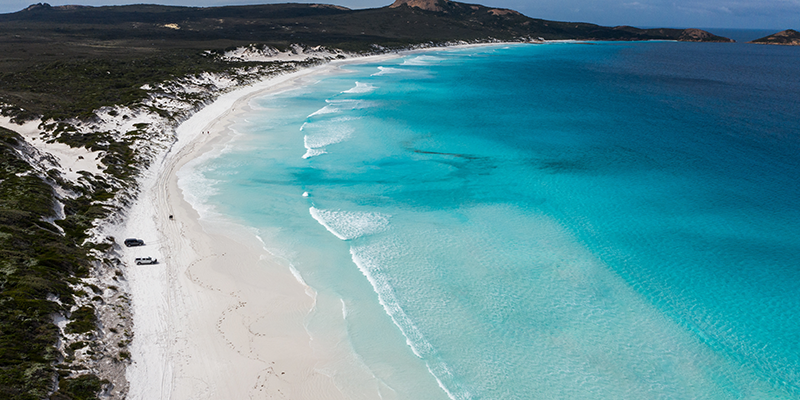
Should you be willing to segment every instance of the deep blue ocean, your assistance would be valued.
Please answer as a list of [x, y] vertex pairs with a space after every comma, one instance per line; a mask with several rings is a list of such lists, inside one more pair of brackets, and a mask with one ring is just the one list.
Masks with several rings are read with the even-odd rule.
[[[570, 43], [482, 47], [410, 54], [390, 61], [347, 66], [312, 85], [252, 100], [253, 111], [232, 127], [239, 135], [223, 149], [197, 163], [181, 184], [199, 206], [255, 229], [271, 252], [318, 292], [316, 309], [306, 320], [311, 337], [339, 330], [339, 345], [353, 356], [330, 369], [346, 393], [356, 393], [352, 386], [374, 385], [386, 399], [800, 399], [800, 48], [738, 44], [650, 42], [642, 43]], [[347, 369], [370, 371], [367, 384]]]

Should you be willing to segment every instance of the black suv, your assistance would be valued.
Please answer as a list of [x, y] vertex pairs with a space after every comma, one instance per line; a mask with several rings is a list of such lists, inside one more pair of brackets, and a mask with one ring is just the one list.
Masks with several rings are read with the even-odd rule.
[[124, 240], [124, 244], [128, 247], [137, 246], [142, 246], [144, 245], [144, 241], [140, 239], [130, 238]]

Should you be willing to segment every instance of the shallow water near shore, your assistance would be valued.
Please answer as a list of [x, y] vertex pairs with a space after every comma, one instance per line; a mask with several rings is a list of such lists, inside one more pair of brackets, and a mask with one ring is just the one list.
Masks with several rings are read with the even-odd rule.
[[795, 120], [800, 100], [799, 49], [752, 45], [657, 42], [494, 46], [419, 53], [380, 63], [345, 66], [346, 73], [320, 77], [316, 84], [251, 101], [253, 110], [232, 127], [240, 134], [214, 157], [196, 164], [180, 183], [202, 216], [219, 215], [256, 229], [268, 249], [317, 291], [316, 309], [307, 319], [307, 330], [322, 343], [341, 347], [350, 357], [338, 364], [319, 367], [334, 375], [343, 392], [357, 399], [360, 382], [348, 369], [367, 368], [383, 398], [413, 399], [646, 398], [795, 398], [800, 396], [800, 289], [800, 133]]

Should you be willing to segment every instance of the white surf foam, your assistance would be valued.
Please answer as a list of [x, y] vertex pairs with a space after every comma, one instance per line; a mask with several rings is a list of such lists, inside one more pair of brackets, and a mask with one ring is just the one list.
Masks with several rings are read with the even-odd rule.
[[377, 233], [385, 230], [389, 224], [389, 215], [378, 213], [354, 212], [326, 210], [318, 209], [312, 206], [309, 210], [310, 214], [314, 218], [330, 232], [342, 240], [351, 240], [365, 235]]
[[419, 56], [409, 59], [405, 60], [401, 65], [421, 66], [425, 65], [429, 65], [434, 62], [438, 61], [442, 61], [443, 59], [438, 57], [432, 56], [422, 55], [424, 56]]
[[334, 125], [336, 126], [331, 126], [324, 130], [313, 134], [308, 134], [304, 136], [304, 144], [306, 148], [319, 148], [344, 141], [350, 137], [354, 131], [352, 127], [344, 125]]
[[355, 99], [349, 99], [345, 100], [326, 100], [327, 105], [321, 108], [308, 116], [308, 118], [321, 115], [337, 113], [344, 111], [348, 111], [372, 107], [374, 103], [368, 101]]
[[215, 206], [210, 202], [210, 198], [219, 193], [219, 190], [216, 188], [220, 181], [212, 179], [206, 178], [205, 174], [213, 170], [209, 168], [201, 166], [201, 162], [206, 160], [201, 160], [202, 156], [188, 163], [176, 173], [178, 180], [178, 186], [182, 192], [185, 199], [199, 214], [201, 219], [213, 218], [218, 216]]
[[389, 74], [400, 73], [405, 71], [402, 69], [389, 67], [385, 67], [379, 66], [378, 68], [379, 72], [373, 74], [370, 76], [379, 76]]
[[439, 362], [432, 366], [431, 363], [426, 363], [429, 372], [436, 380], [440, 388], [447, 394], [450, 399], [457, 400], [468, 400], [473, 398], [472, 394], [465, 390], [460, 385], [456, 385], [460, 392], [455, 393], [444, 384], [443, 379], [446, 379], [450, 382], [455, 382], [454, 377], [449, 367], [443, 362]]
[[344, 93], [367, 93], [372, 91], [376, 89], [376, 87], [368, 83], [356, 82], [356, 86], [348, 90], [341, 92]]
[[330, 105], [326, 105], [308, 116], [309, 118], [315, 116], [329, 114], [339, 112], [337, 108]]
[[323, 149], [318, 149], [305, 147], [307, 148], [307, 150], [301, 158], [306, 159], [317, 156], [328, 153]]
[[305, 159], [326, 153], [325, 147], [334, 144], [344, 141], [351, 137], [354, 131], [352, 127], [340, 124], [336, 125], [330, 124], [323, 129], [319, 130], [314, 129], [314, 133], [310, 133], [304, 136], [304, 147], [308, 150], [302, 157]]
[[469, 400], [473, 398], [472, 394], [457, 382], [450, 368], [440, 357], [436, 351], [401, 307], [394, 289], [389, 282], [389, 276], [383, 269], [382, 265], [387, 264], [387, 260], [395, 258], [399, 255], [399, 251], [390, 246], [371, 245], [367, 246], [351, 246], [350, 252], [353, 261], [372, 286], [378, 296], [379, 302], [406, 339], [407, 345], [418, 358], [425, 360], [427, 369], [436, 380], [441, 389], [453, 400]]
[[384, 249], [378, 250], [373, 246], [352, 246], [350, 250], [352, 259], [362, 273], [369, 281], [378, 295], [379, 302], [398, 328], [399, 328], [406, 339], [407, 344], [418, 358], [424, 359], [433, 352], [433, 347], [424, 337], [401, 307], [394, 290], [387, 278], [387, 274], [381, 270], [380, 259], [390, 256], [391, 250]]

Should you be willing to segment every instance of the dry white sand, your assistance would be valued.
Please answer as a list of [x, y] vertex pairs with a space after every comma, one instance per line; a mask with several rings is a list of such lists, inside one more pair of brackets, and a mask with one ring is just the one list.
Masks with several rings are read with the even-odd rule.
[[[203, 220], [185, 199], [178, 185], [176, 173], [184, 164], [226, 142], [232, 134], [227, 128], [237, 113], [247, 108], [248, 101], [254, 96], [288, 89], [313, 82], [318, 74], [335, 72], [344, 62], [334, 62], [272, 79], [226, 94], [178, 127], [178, 143], [144, 175], [142, 194], [128, 212], [124, 223], [111, 233], [120, 240], [127, 237], [142, 238], [147, 245], [123, 249], [132, 297], [135, 335], [130, 348], [133, 362], [126, 373], [130, 384], [130, 399], [238, 399], [261, 398], [316, 399], [380, 398], [379, 386], [364, 367], [356, 381], [369, 382], [363, 389], [345, 388], [346, 397], [336, 386], [331, 368], [343, 355], [312, 341], [303, 323], [314, 306], [314, 293], [263, 249], [263, 244], [243, 227], [217, 220]], [[136, 266], [134, 257], [153, 256], [160, 261], [157, 265]]]
[[25, 140], [25, 141], [44, 153], [54, 156], [57, 163], [61, 168], [61, 171], [66, 179], [76, 181], [81, 176], [79, 172], [83, 171], [95, 174], [101, 173], [104, 167], [99, 160], [101, 157], [101, 152], [97, 151], [93, 152], [85, 148], [73, 148], [65, 144], [57, 142], [48, 143], [41, 135], [42, 131], [38, 128], [42, 120], [29, 121], [21, 125], [13, 124], [10, 117], [0, 116], [0, 126], [7, 128], [20, 134]]

